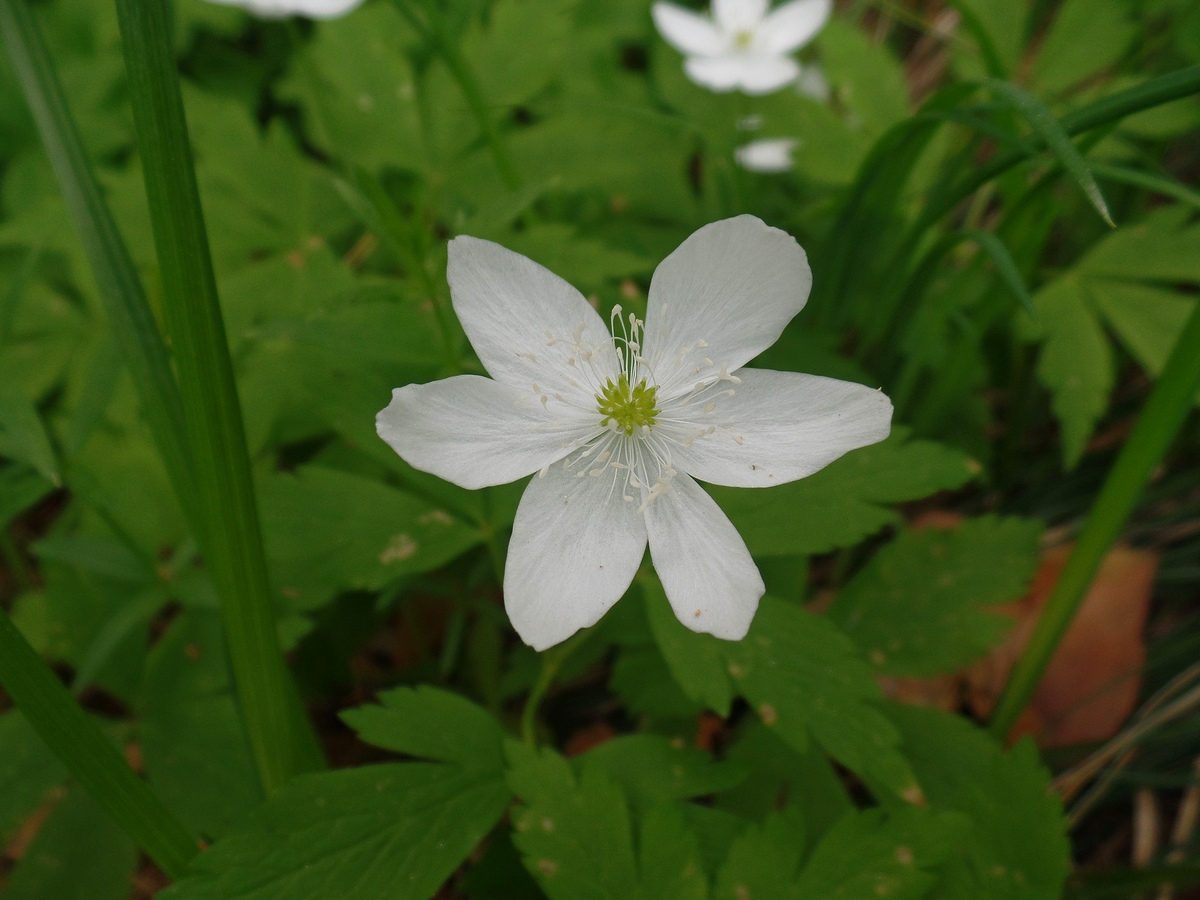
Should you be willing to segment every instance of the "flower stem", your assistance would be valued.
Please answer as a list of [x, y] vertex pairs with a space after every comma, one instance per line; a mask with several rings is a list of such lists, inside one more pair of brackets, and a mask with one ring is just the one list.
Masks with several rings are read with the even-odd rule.
[[1006, 736], [1029, 701], [1106, 553], [1119, 534], [1152, 472], [1157, 467], [1183, 423], [1200, 385], [1200, 302], [1197, 302], [1130, 436], [1110, 472], [1026, 648], [1016, 664], [991, 719], [990, 730], [999, 738]]
[[0, 682], [41, 738], [89, 793], [169, 878], [179, 879], [199, 849], [196, 841], [168, 810], [146, 782], [135, 773], [91, 717], [79, 705], [4, 612], [0, 610]]
[[536, 727], [535, 723], [537, 711], [554, 679], [567, 659], [586, 639], [591, 632], [585, 630], [577, 633], [566, 641], [543, 652], [541, 656], [542, 667], [527, 699], [521, 718], [521, 739], [530, 747], [537, 747]]
[[133, 113], [162, 281], [165, 318], [172, 341], [193, 472], [198, 517], [194, 525], [219, 594], [228, 650], [243, 722], [265, 791], [271, 794], [295, 774], [321, 766], [321, 755], [280, 650], [242, 418], [196, 182], [165, 4], [157, 0], [116, 0]]

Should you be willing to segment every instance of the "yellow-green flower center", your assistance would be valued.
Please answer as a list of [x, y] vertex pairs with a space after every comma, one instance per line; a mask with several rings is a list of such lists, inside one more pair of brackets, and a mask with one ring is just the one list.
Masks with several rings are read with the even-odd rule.
[[750, 30], [740, 30], [734, 37], [734, 44], [737, 50], [748, 50], [753, 42], [754, 36], [754, 32]]
[[613, 423], [629, 437], [641, 426], [654, 426], [659, 411], [656, 407], [657, 386], [648, 386], [644, 379], [631, 388], [628, 377], [623, 373], [615, 382], [610, 378], [600, 394], [595, 395], [599, 412], [603, 417], [600, 425], [605, 426]]

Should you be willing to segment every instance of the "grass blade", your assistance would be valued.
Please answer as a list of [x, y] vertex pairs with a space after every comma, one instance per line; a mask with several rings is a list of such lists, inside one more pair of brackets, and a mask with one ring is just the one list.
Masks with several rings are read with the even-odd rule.
[[986, 83], [993, 92], [1024, 117], [1034, 131], [1038, 135], [1080, 187], [1096, 210], [1110, 227], [1115, 227], [1106, 203], [1087, 161], [1075, 146], [1063, 125], [1046, 105], [1031, 94], [1012, 83], [990, 78]]
[[189, 521], [196, 521], [190, 507], [191, 466], [186, 447], [181, 403], [166, 349], [135, 268], [104, 199], [84, 151], [51, 60], [26, 0], [0, 0], [0, 31], [87, 256], [97, 287], [157, 446]]
[[1022, 306], [1033, 320], [1038, 318], [1030, 294], [1018, 267], [1007, 247], [994, 233], [981, 230], [964, 231], [964, 237], [971, 239], [987, 254], [994, 264], [1003, 282], [1013, 296]]
[[241, 412], [216, 286], [192, 160], [165, 2], [116, 0], [135, 124], [164, 291], [165, 318], [173, 343], [189, 443], [194, 461], [200, 517], [199, 538], [220, 596], [227, 644], [243, 721], [264, 788], [271, 793], [295, 774], [319, 765], [319, 752], [312, 730], [298, 728], [298, 699], [280, 650]]
[[988, 727], [998, 739], [1006, 736], [1031, 698], [1062, 637], [1070, 623], [1106, 552], [1119, 534], [1152, 471], [1158, 465], [1182, 425], [1200, 385], [1200, 304], [1196, 304], [1136, 425], [1109, 474], [1039, 620], [1025, 650], [1013, 670]]
[[130, 768], [117, 749], [57, 678], [4, 612], [0, 610], [0, 682], [40, 736], [74, 776], [168, 877], [180, 879], [199, 850], [197, 842], [167, 809], [149, 786]]
[[1173, 179], [1123, 166], [1098, 164], [1092, 166], [1093, 173], [1102, 179], [1125, 184], [1170, 197], [1195, 209], [1200, 210], [1200, 192]]

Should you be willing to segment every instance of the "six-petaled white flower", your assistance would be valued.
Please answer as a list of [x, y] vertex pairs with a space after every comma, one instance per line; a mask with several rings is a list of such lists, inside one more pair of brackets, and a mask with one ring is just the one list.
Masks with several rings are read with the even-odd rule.
[[410, 465], [472, 490], [534, 474], [517, 509], [504, 579], [505, 606], [516, 631], [529, 645], [543, 650], [598, 620], [628, 589], [647, 548], [675, 613], [688, 628], [731, 640], [744, 637], [765, 588], [757, 569], [734, 525], [695, 480], [741, 487], [768, 487], [808, 476], [848, 451], [884, 439], [890, 430], [891, 402], [880, 392], [862, 385], [810, 375], [742, 367], [776, 340], [807, 299], [812, 277], [804, 252], [791, 236], [748, 215], [703, 226], [658, 266], [650, 284], [646, 320], [613, 309], [611, 332], [579, 291], [527, 258], [487, 241], [458, 236], [449, 245], [448, 277], [455, 311], [491, 379], [470, 374], [398, 389], [377, 418], [377, 431]]
[[651, 10], [654, 22], [665, 40], [686, 56], [685, 71], [695, 83], [716, 91], [741, 90], [749, 94], [769, 93], [797, 80], [801, 74], [800, 65], [789, 55], [810, 41], [829, 19], [832, 9], [832, 0], [791, 0], [768, 13], [769, 0], [712, 0], [711, 18], [667, 2], [655, 2]]
[[264, 18], [282, 18], [295, 15], [316, 19], [331, 19], [345, 14], [361, 4], [364, 0], [211, 0], [211, 2], [239, 6], [254, 14]]

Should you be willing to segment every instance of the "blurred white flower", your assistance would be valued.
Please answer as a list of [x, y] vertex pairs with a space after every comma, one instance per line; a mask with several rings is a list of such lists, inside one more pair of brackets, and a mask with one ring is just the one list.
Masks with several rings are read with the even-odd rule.
[[765, 173], [775, 173], [790, 170], [793, 164], [792, 154], [799, 143], [798, 139], [786, 138], [758, 139], [734, 150], [735, 160], [744, 168], [750, 171]]
[[769, 0], [712, 0], [711, 16], [702, 15], [668, 2], [655, 2], [651, 10], [654, 21], [664, 39], [687, 57], [684, 66], [689, 77], [698, 84], [716, 91], [739, 89], [749, 94], [764, 94], [777, 90], [796, 80], [801, 74], [800, 66], [789, 55], [811, 40], [830, 18], [833, 0], [790, 0], [772, 11], [768, 11]]
[[831, 90], [827, 79], [821, 68], [814, 64], [803, 66], [796, 82], [796, 88], [799, 93], [810, 97], [824, 103], [828, 103], [831, 98]]
[[216, 3], [239, 6], [256, 15], [265, 18], [283, 18], [294, 15], [298, 15], [316, 19], [329, 19], [342, 16], [361, 4], [364, 0], [210, 0]]
[[410, 465], [472, 490], [534, 474], [516, 511], [504, 580], [505, 607], [518, 634], [531, 646], [544, 650], [597, 621], [628, 589], [647, 548], [677, 617], [690, 629], [733, 640], [744, 637], [764, 589], [759, 572], [733, 524], [695, 480], [741, 487], [766, 487], [806, 477], [847, 452], [888, 436], [892, 404], [882, 393], [857, 384], [797, 373], [741, 368], [774, 342], [806, 301], [812, 277], [804, 252], [792, 237], [748, 215], [703, 226], [660, 264], [651, 281], [646, 322], [614, 309], [611, 332], [580, 292], [531, 260], [488, 241], [458, 236], [449, 245], [448, 275], [454, 309], [491, 379], [470, 374], [397, 389], [377, 418], [377, 431]]

